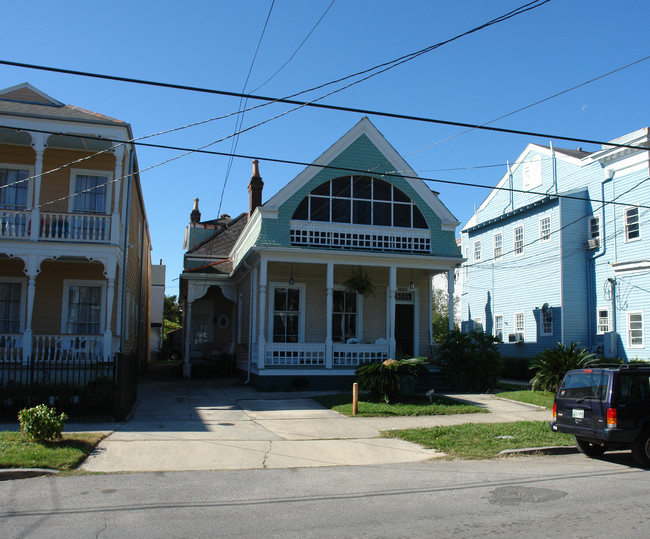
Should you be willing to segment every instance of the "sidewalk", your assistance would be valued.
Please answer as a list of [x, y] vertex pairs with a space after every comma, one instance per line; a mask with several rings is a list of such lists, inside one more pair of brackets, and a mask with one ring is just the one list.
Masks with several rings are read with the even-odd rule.
[[247, 386], [235, 385], [223, 380], [153, 380], [143, 379], [138, 387], [139, 395], [130, 420], [122, 423], [104, 424], [68, 424], [66, 432], [99, 430], [111, 432], [84, 463], [81, 469], [92, 472], [132, 472], [311, 467], [349, 465], [370, 465], [419, 461], [442, 455], [436, 452], [402, 440], [379, 438], [380, 431], [405, 428], [460, 424], [469, 422], [482, 423], [524, 420], [550, 420], [552, 412], [528, 405], [500, 399], [492, 395], [452, 395], [488, 409], [490, 413], [440, 416], [375, 418], [346, 417], [321, 406], [310, 398], [316, 392], [260, 393]]

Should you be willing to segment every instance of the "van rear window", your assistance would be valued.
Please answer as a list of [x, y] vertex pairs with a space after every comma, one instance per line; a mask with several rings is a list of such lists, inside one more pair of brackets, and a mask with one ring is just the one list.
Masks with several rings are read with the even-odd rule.
[[559, 391], [560, 398], [589, 399], [604, 400], [607, 394], [607, 390], [609, 383], [610, 374], [605, 372], [578, 372], [567, 374], [564, 379]]
[[620, 392], [621, 400], [633, 402], [635, 401], [650, 402], [650, 373], [628, 373], [620, 376]]

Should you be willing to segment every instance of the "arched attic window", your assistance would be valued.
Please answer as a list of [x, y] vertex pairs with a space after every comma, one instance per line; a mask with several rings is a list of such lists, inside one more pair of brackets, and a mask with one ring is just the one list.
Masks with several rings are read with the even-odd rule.
[[317, 187], [303, 199], [293, 214], [293, 220], [377, 226], [428, 229], [427, 223], [421, 212], [411, 199], [395, 186], [383, 180], [364, 176], [344, 176], [325, 182]]

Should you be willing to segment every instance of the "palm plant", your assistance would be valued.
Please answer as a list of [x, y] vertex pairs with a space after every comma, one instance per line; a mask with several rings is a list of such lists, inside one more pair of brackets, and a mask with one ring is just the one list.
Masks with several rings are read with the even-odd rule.
[[535, 375], [530, 381], [533, 390], [557, 391], [562, 380], [567, 371], [586, 367], [596, 362], [595, 356], [585, 348], [578, 348], [578, 343], [572, 342], [568, 347], [559, 342], [555, 348], [545, 350], [539, 354], [529, 368], [536, 371]]
[[360, 389], [370, 392], [372, 398], [383, 400], [387, 403], [398, 401], [400, 394], [400, 381], [410, 382], [427, 373], [425, 358], [413, 358], [401, 360], [389, 359], [381, 363], [375, 363], [363, 365], [357, 369], [356, 374]]

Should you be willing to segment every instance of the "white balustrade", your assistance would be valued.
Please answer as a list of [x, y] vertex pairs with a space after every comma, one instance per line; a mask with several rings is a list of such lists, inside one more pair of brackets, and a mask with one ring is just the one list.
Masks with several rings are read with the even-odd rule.
[[326, 349], [325, 344], [317, 343], [267, 343], [265, 347], [266, 359], [265, 366], [304, 366], [309, 365], [324, 366]]
[[63, 362], [95, 362], [103, 360], [103, 336], [93, 335], [36, 335], [33, 337], [32, 362], [48, 362], [52, 361]]
[[40, 236], [41, 239], [71, 242], [79, 241], [82, 242], [89, 242], [106, 243], [110, 241], [111, 229], [111, 216], [105, 215], [66, 213], [41, 213]]
[[30, 219], [30, 212], [14, 210], [2, 210], [0, 213], [0, 237], [5, 238], [25, 238], [29, 235]]
[[22, 362], [22, 335], [18, 334], [0, 334], [0, 362]]
[[358, 366], [363, 364], [383, 361], [389, 358], [389, 344], [349, 344], [335, 343], [333, 346], [333, 366]]

